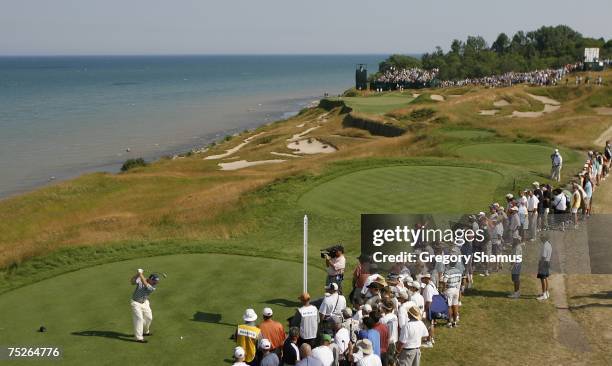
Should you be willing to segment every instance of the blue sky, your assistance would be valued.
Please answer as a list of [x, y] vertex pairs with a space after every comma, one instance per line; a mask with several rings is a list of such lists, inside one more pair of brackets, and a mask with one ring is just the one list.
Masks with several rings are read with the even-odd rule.
[[507, 1], [485, 0], [439, 0], [421, 1], [399, 0], [307, 0], [303, 1], [281, 0], [29, 0], [0, 0], [0, 54], [214, 54], [375, 53], [418, 53], [432, 50], [437, 45], [447, 48], [453, 38], [465, 39], [466, 35], [483, 35], [490, 43], [500, 31], [511, 34], [518, 30], [531, 30], [543, 25], [566, 24], [588, 36], [612, 38], [612, 0], [571, 1], [565, 0], [517, 0]]

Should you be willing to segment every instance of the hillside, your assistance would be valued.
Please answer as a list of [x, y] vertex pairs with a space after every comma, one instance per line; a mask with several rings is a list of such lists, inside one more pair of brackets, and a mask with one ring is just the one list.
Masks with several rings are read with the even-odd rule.
[[[351, 267], [359, 247], [359, 214], [365, 212], [478, 212], [494, 201], [502, 202], [504, 194], [528, 186], [532, 181], [549, 182], [549, 154], [558, 147], [565, 157], [564, 183], [583, 166], [586, 149], [602, 149], [601, 143], [612, 136], [612, 70], [602, 73], [606, 85], [542, 87], [518, 86], [492, 89], [475, 87], [414, 90], [384, 93], [356, 92], [302, 111], [299, 115], [233, 136], [206, 149], [157, 161], [121, 174], [93, 173], [0, 202], [0, 289], [15, 305], [25, 296], [44, 289], [26, 285], [98, 264], [110, 271], [125, 269], [115, 262], [136, 258], [174, 254], [221, 253], [297, 262], [301, 259], [301, 221], [304, 214], [310, 215], [311, 264], [321, 269], [318, 250], [340, 241], [348, 248]], [[610, 350], [595, 348], [586, 356], [579, 356], [552, 339], [557, 311], [552, 304], [536, 307], [529, 300], [511, 305], [504, 296], [509, 287], [506, 273], [482, 284], [468, 302], [465, 327], [459, 330], [466, 343], [437, 349], [424, 357], [443, 365], [458, 348], [479, 347], [478, 339], [509, 339], [489, 345], [493, 353], [481, 362], [503, 364], [572, 360], [579, 364], [604, 364]], [[222, 268], [212, 269], [205, 262], [190, 262], [180, 271], [182, 279], [188, 277], [187, 267], [211, 277], [221, 274]], [[83, 271], [57, 277], [63, 283], [86, 280]], [[593, 344], [604, 344], [607, 338], [597, 339], [595, 328], [588, 324], [587, 335]], [[537, 281], [525, 278], [525, 291], [537, 293]], [[458, 363], [473, 363], [477, 355], [462, 353]], [[384, 137], [389, 126], [401, 131], [397, 137]], [[525, 351], [509, 360], [503, 356], [511, 349]], [[230, 322], [239, 319], [241, 309], [232, 310]], [[282, 293], [278, 298], [294, 299], [295, 293]], [[289, 292], [292, 284], [282, 282], [282, 291]], [[552, 320], [542, 327], [536, 326], [539, 319]], [[291, 265], [285, 263], [280, 271], [290, 270]], [[215, 332], [226, 332], [221, 323]], [[219, 350], [216, 361], [228, 350]], [[526, 334], [532, 334], [532, 340], [521, 338]], [[178, 260], [166, 265], [181, 266]], [[229, 341], [219, 345], [228, 349]]]

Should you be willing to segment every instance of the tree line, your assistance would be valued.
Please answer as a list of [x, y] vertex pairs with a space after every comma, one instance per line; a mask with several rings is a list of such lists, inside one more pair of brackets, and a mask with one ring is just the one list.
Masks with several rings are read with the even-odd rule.
[[439, 78], [443, 80], [453, 80], [501, 74], [508, 72], [525, 72], [538, 69], [555, 68], [582, 60], [584, 53], [584, 49], [589, 47], [600, 48], [600, 59], [612, 58], [612, 39], [608, 40], [585, 37], [580, 33], [565, 25], [544, 26], [534, 31], [526, 32], [520, 30], [511, 37], [501, 32], [490, 46], [482, 36], [468, 36], [465, 42], [457, 39], [452, 41], [449, 51], [445, 52], [438, 46], [433, 52], [422, 55], [420, 59], [411, 56], [394, 54], [379, 64], [379, 73], [384, 72], [394, 67], [399, 69], [416, 67], [429, 69], [439, 68]]

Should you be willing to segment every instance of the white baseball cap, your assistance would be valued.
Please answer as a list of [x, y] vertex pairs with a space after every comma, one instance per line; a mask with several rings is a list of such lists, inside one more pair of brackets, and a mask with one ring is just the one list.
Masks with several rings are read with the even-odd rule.
[[242, 347], [238, 346], [234, 348], [234, 357], [235, 359], [239, 359], [245, 357], [245, 351]]
[[262, 312], [263, 316], [267, 316], [268, 317], [273, 315], [273, 310], [271, 308], [267, 307], [265, 308], [264, 308]]
[[363, 305], [362, 311], [366, 313], [370, 313], [372, 310], [372, 308], [370, 304], [367, 304]]
[[262, 339], [260, 342], [260, 346], [259, 344], [260, 349], [265, 350], [270, 350], [271, 348], [271, 344], [270, 340], [266, 339]]
[[257, 315], [255, 311], [254, 310], [249, 308], [248, 310], [247, 308], [243, 316], [243, 320], [247, 322], [251, 322], [256, 320], [257, 319]]

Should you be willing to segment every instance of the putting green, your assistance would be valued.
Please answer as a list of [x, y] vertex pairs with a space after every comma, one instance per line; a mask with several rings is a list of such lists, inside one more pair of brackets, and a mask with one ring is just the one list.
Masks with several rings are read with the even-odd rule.
[[[464, 158], [499, 162], [521, 166], [526, 166], [536, 170], [543, 174], [548, 174], [550, 170], [550, 157], [554, 148], [550, 146], [534, 144], [516, 143], [486, 143], [463, 146], [455, 150], [458, 155]], [[563, 148], [560, 151], [563, 157], [565, 166], [573, 166], [578, 163], [580, 154], [575, 151]]]
[[394, 94], [388, 94], [365, 97], [345, 97], [339, 98], [355, 111], [358, 112], [374, 114], [383, 114], [390, 111], [404, 107], [407, 107], [414, 98], [408, 95]]
[[309, 211], [332, 217], [357, 217], [362, 213], [460, 213], [480, 210], [490, 202], [497, 187], [501, 182], [503, 177], [497, 172], [481, 169], [445, 166], [390, 166], [386, 167], [363, 170], [341, 176], [321, 184], [306, 193], [300, 198], [299, 203]]
[[[229, 338], [234, 330], [234, 324], [240, 321], [245, 308], [253, 307], [259, 315], [263, 307], [270, 306], [275, 312], [275, 318], [283, 323], [294, 311], [294, 299], [301, 291], [302, 264], [261, 258], [211, 254], [192, 254], [153, 257], [107, 264], [69, 273], [0, 295], [0, 337], [2, 345], [45, 345], [62, 347], [64, 351], [62, 364], [74, 365], [93, 364], [97, 365], [154, 364], [180, 365], [185, 364], [220, 365], [230, 357], [234, 344]], [[129, 283], [129, 277], [139, 268], [168, 272], [168, 278], [162, 280], [151, 299], [154, 318], [149, 344], [132, 343], [131, 315], [129, 301], [133, 287]], [[311, 287], [314, 293], [324, 284], [324, 272], [314, 267], [310, 272]], [[42, 324], [49, 329], [45, 334], [36, 331]], [[286, 295], [289, 299], [279, 298]]]

